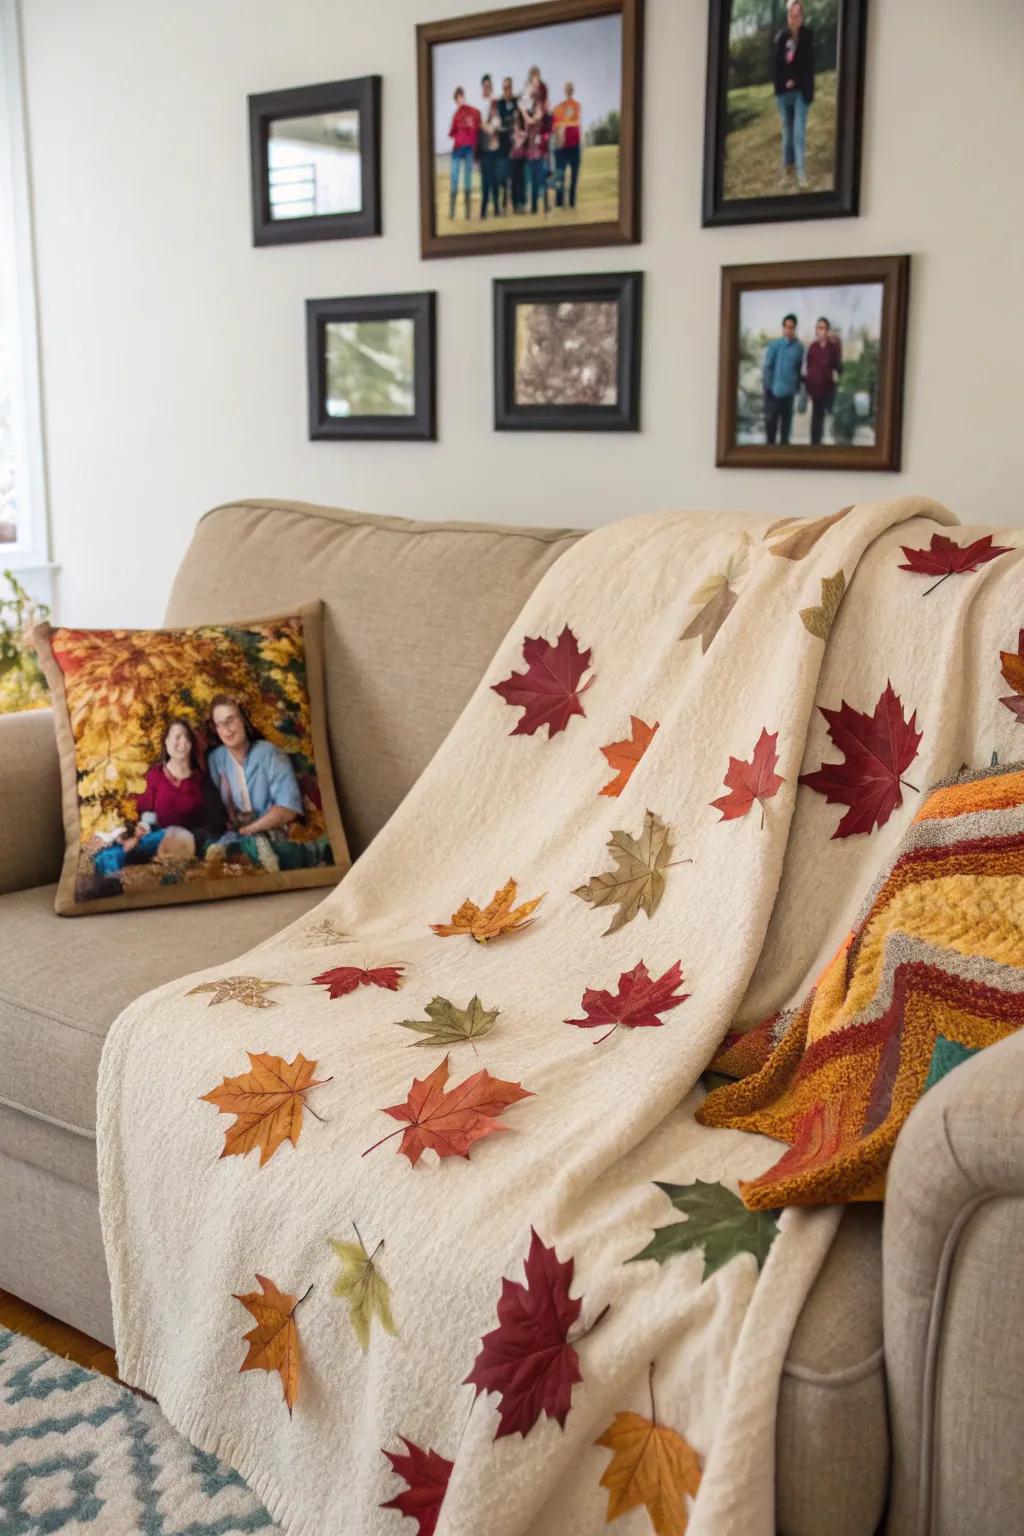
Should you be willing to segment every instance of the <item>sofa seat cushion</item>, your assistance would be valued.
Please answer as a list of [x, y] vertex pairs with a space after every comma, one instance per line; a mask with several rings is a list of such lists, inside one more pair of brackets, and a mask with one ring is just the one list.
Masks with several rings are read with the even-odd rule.
[[881, 1204], [848, 1206], [830, 1251], [795, 1327], [780, 1385], [777, 1424], [777, 1536], [874, 1536], [883, 1514], [888, 1489], [889, 1439], [883, 1347]]
[[319, 890], [294, 891], [220, 902], [92, 915], [72, 921], [55, 915], [53, 885], [0, 895], [0, 1103], [80, 1134], [94, 1136], [98, 1067], [106, 1031], [122, 1009], [142, 993], [191, 972], [230, 961], [289, 924], [324, 898]]

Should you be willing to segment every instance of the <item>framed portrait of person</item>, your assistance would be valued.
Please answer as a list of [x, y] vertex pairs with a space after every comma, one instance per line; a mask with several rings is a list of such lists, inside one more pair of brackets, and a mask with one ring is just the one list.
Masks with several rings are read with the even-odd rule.
[[900, 466], [904, 368], [909, 286], [910, 256], [896, 255], [725, 267], [722, 272], [717, 464], [724, 467], [898, 470]]
[[639, 431], [641, 339], [643, 272], [601, 273], [578, 276], [494, 280], [494, 373], [495, 429], [500, 430], [589, 431]]
[[435, 257], [629, 243], [640, 239], [640, 139], [643, 24], [643, 0], [545, 0], [535, 3], [417, 26], [419, 164], [422, 256]]
[[703, 225], [711, 225], [853, 216], [858, 214], [867, 0], [710, 0], [705, 120]]
[[380, 112], [381, 76], [369, 76], [249, 96], [248, 100], [254, 246], [379, 235], [381, 231]]
[[433, 440], [436, 436], [436, 296], [434, 291], [306, 300], [309, 435], [311, 439]]

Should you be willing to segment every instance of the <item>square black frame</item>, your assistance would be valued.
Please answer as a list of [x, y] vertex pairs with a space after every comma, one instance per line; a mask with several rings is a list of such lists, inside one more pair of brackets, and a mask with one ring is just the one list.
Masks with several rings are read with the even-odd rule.
[[[381, 235], [381, 170], [380, 166], [381, 76], [375, 75], [248, 96], [252, 202], [253, 245], [287, 244], [317, 240]], [[354, 110], [359, 114], [362, 209], [348, 213], [316, 215], [274, 220], [270, 216], [268, 144], [270, 122], [284, 118]]]
[[[310, 299], [306, 301], [306, 323], [309, 439], [313, 440], [436, 440], [436, 294], [432, 291], [422, 292], [342, 298]], [[349, 418], [329, 416], [326, 410], [325, 329], [328, 322], [365, 321], [406, 318], [414, 321], [414, 412], [413, 416], [363, 415]]]
[[859, 215], [867, 0], [842, 0], [838, 61], [839, 86], [836, 111], [837, 146], [834, 188], [829, 192], [791, 193], [722, 201], [727, 111], [729, 24], [732, 0], [709, 0], [708, 54], [707, 58], [702, 208], [702, 227], [732, 224], [783, 222]]
[[[591, 273], [576, 276], [493, 279], [494, 363], [494, 425], [496, 430], [559, 431], [639, 431], [643, 271]], [[515, 404], [514, 382], [516, 307], [522, 303], [544, 304], [564, 302], [616, 302], [619, 318], [618, 399], [615, 405], [524, 406]]]

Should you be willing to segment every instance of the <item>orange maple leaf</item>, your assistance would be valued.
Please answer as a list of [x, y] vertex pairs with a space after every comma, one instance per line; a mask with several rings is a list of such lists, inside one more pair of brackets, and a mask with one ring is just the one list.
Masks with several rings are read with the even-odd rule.
[[396, 1135], [403, 1135], [398, 1150], [414, 1167], [424, 1150], [432, 1149], [442, 1158], [458, 1155], [468, 1159], [470, 1147], [478, 1140], [496, 1131], [508, 1129], [497, 1118], [506, 1107], [533, 1094], [519, 1084], [495, 1078], [484, 1069], [447, 1092], [444, 1085], [448, 1077], [449, 1059], [448, 1054], [426, 1079], [414, 1079], [405, 1102], [382, 1110], [393, 1118], [409, 1123], [404, 1130], [391, 1133], [366, 1150], [363, 1156]]
[[290, 1064], [277, 1055], [247, 1053], [253, 1070], [247, 1073], [224, 1079], [221, 1086], [200, 1097], [201, 1101], [214, 1103], [222, 1113], [234, 1114], [237, 1118], [227, 1130], [221, 1157], [246, 1154], [254, 1148], [259, 1147], [261, 1169], [285, 1139], [297, 1146], [302, 1126], [305, 1091], [332, 1079], [317, 1080], [312, 1077], [318, 1063], [306, 1059], [300, 1052]]
[[278, 1372], [281, 1379], [285, 1401], [290, 1415], [298, 1395], [299, 1381], [299, 1339], [293, 1313], [312, 1289], [311, 1285], [300, 1299], [281, 1291], [274, 1282], [257, 1273], [262, 1292], [242, 1294], [232, 1293], [234, 1298], [246, 1307], [256, 1321], [256, 1326], [243, 1336], [249, 1347], [249, 1352], [240, 1368], [240, 1372], [256, 1369]]
[[609, 1492], [606, 1525], [639, 1505], [646, 1506], [656, 1536], [684, 1536], [688, 1520], [685, 1494], [695, 1496], [700, 1485], [701, 1473], [697, 1455], [687, 1441], [676, 1431], [657, 1422], [653, 1398], [653, 1363], [651, 1367], [652, 1418], [648, 1419], [636, 1412], [619, 1412], [594, 1444], [614, 1451], [613, 1457], [599, 1481]]
[[440, 937], [467, 934], [480, 943], [504, 934], [520, 931], [532, 921], [531, 915], [543, 899], [543, 895], [524, 903], [517, 908], [513, 907], [517, 889], [516, 881], [510, 877], [505, 886], [498, 890], [488, 906], [482, 910], [468, 898], [452, 916], [450, 923], [431, 924], [431, 930]]
[[601, 796], [616, 797], [621, 795], [637, 764], [649, 745], [660, 724], [656, 721], [653, 726], [648, 726], [643, 720], [631, 715], [631, 737], [601, 747], [600, 751], [612, 769], [616, 770], [616, 777], [603, 786], [599, 792]]

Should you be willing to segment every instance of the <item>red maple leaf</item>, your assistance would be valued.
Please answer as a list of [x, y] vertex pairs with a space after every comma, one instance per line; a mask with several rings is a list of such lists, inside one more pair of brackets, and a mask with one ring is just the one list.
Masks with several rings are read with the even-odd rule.
[[1024, 724], [1024, 629], [1020, 629], [1018, 640], [1018, 652], [1000, 652], [1002, 676], [1015, 692], [1009, 696], [1003, 697], [999, 700], [1015, 715], [1019, 723]]
[[464, 1384], [474, 1384], [479, 1392], [500, 1392], [499, 1423], [494, 1439], [517, 1432], [525, 1437], [543, 1412], [563, 1426], [571, 1405], [573, 1386], [582, 1380], [576, 1351], [568, 1342], [568, 1332], [579, 1316], [583, 1298], [570, 1298], [568, 1292], [573, 1279], [574, 1259], [559, 1263], [554, 1247], [546, 1247], [531, 1226], [531, 1245], [524, 1263], [526, 1285], [504, 1277], [497, 1307], [498, 1326], [481, 1338], [482, 1347]]
[[433, 1450], [426, 1450], [400, 1435], [409, 1455], [404, 1455], [383, 1450], [395, 1473], [407, 1482], [409, 1488], [379, 1506], [386, 1509], [397, 1509], [402, 1515], [418, 1520], [418, 1536], [433, 1536], [454, 1463]]
[[585, 989], [581, 1005], [588, 1017], [577, 1019], [565, 1019], [564, 1023], [583, 1028], [595, 1028], [609, 1023], [613, 1026], [593, 1044], [601, 1043], [620, 1025], [629, 1028], [662, 1026], [664, 1021], [657, 1015], [683, 1003], [691, 994], [673, 995], [676, 987], [682, 984], [681, 962], [677, 960], [659, 979], [653, 981], [643, 960], [631, 970], [620, 974], [617, 993], [590, 988]]
[[730, 756], [723, 782], [731, 792], [711, 802], [712, 806], [721, 812], [722, 820], [736, 819], [747, 815], [756, 799], [762, 805], [762, 827], [764, 823], [764, 801], [775, 796], [785, 780], [774, 771], [778, 760], [777, 746], [778, 732], [770, 734], [763, 728], [756, 744], [750, 762]]
[[528, 665], [526, 673], [513, 672], [507, 679], [491, 687], [510, 705], [523, 708], [524, 713], [510, 734], [532, 734], [547, 724], [549, 738], [565, 729], [572, 715], [585, 715], [578, 696], [594, 681], [592, 676], [581, 690], [578, 683], [590, 664], [590, 648], [582, 652], [571, 629], [566, 624], [554, 645], [541, 637], [526, 638], [523, 643], [523, 656]]
[[[432, 1149], [442, 1158], [458, 1155], [468, 1159], [470, 1147], [478, 1140], [494, 1132], [508, 1129], [497, 1118], [510, 1105], [532, 1095], [519, 1084], [495, 1078], [485, 1070], [479, 1071], [451, 1090], [445, 1091], [449, 1059], [448, 1055], [426, 1079], [414, 1079], [405, 1102], [382, 1110], [391, 1117], [408, 1123], [404, 1131], [390, 1134], [403, 1136], [398, 1151], [407, 1156], [414, 1167], [425, 1149]], [[371, 1151], [391, 1137], [385, 1137], [366, 1150]]]
[[828, 726], [828, 736], [845, 757], [845, 763], [822, 763], [820, 770], [801, 775], [798, 782], [824, 795], [828, 804], [844, 804], [850, 807], [831, 836], [835, 839], [868, 832], [885, 824], [896, 807], [902, 805], [901, 775], [916, 756], [923, 734], [916, 730], [916, 709], [908, 722], [905, 718], [902, 703], [888, 680], [871, 716], [860, 712], [843, 701], [838, 711], [820, 708]]
[[936, 575], [941, 578], [927, 589], [923, 595], [927, 595], [951, 575], [959, 573], [974, 573], [982, 565], [1004, 553], [1010, 552], [1011, 546], [994, 546], [992, 534], [979, 538], [967, 546], [962, 546], [944, 535], [935, 532], [927, 549], [917, 549], [901, 546], [907, 561], [899, 569], [929, 575]]
[[342, 966], [329, 969], [312, 979], [313, 983], [325, 986], [332, 1000], [343, 997], [353, 992], [361, 985], [371, 985], [394, 991], [400, 986], [404, 969], [403, 964], [366, 969], [354, 966]]

